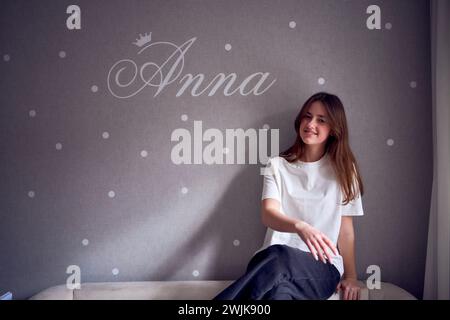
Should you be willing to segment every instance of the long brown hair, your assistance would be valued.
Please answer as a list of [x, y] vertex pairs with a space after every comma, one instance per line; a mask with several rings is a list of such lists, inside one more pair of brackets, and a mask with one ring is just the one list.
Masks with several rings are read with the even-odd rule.
[[[343, 205], [347, 204], [358, 196], [358, 190], [363, 196], [364, 190], [358, 165], [349, 145], [349, 138], [347, 122], [343, 105], [340, 99], [335, 95], [324, 92], [320, 92], [313, 95], [306, 100], [296, 118], [294, 124], [296, 135], [296, 139], [293, 145], [286, 150], [280, 153], [280, 156], [284, 158], [289, 162], [293, 162], [299, 160], [304, 155], [305, 149], [305, 144], [301, 138], [299, 132], [300, 124], [311, 104], [317, 101], [321, 102], [326, 109], [329, 115], [330, 133], [325, 146], [325, 154], [328, 154], [329, 158], [344, 196]], [[356, 186], [354, 182], [358, 182]]]

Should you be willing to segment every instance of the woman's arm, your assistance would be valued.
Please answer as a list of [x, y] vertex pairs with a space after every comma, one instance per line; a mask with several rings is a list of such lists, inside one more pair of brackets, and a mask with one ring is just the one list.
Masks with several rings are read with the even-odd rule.
[[331, 261], [331, 256], [330, 249], [336, 256], [338, 253], [337, 249], [331, 240], [318, 230], [314, 228], [307, 223], [299, 219], [292, 218], [280, 212], [280, 203], [278, 200], [267, 198], [262, 201], [261, 216], [262, 214], [262, 221], [264, 225], [274, 230], [282, 232], [297, 233], [306, 244], [316, 260], [320, 259], [326, 264], [326, 258]]
[[297, 233], [296, 224], [302, 222], [298, 219], [294, 219], [280, 212], [280, 202], [275, 199], [268, 198], [263, 200], [262, 199], [261, 214], [262, 222], [266, 227], [270, 227], [274, 230], [282, 232]]
[[343, 279], [338, 286], [338, 290], [343, 289], [343, 294], [344, 300], [355, 300], [359, 299], [360, 293], [360, 288], [358, 283], [355, 262], [354, 245], [354, 241], [355, 237], [354, 234], [353, 221], [351, 216], [342, 216], [341, 221], [341, 225], [338, 240], [338, 247], [342, 257], [343, 257], [344, 271]]

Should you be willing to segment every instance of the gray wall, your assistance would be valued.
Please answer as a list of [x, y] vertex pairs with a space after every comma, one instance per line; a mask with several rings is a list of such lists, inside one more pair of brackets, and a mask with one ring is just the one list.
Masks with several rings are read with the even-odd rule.
[[[367, 279], [366, 268], [373, 264], [381, 266], [382, 281], [393, 282], [421, 298], [422, 293], [432, 174], [429, 5], [425, 0], [374, 1], [236, 1], [75, 1], [81, 7], [81, 30], [68, 30], [66, 9], [74, 1], [0, 1], [0, 254], [0, 292], [12, 291], [15, 298], [26, 298], [48, 287], [66, 283], [68, 265], [78, 265], [81, 269], [81, 282], [102, 281], [233, 279], [243, 273], [251, 256], [262, 244], [265, 231], [259, 216], [262, 185], [261, 164], [195, 165], [176, 165], [171, 161], [172, 131], [183, 127], [193, 133], [193, 121], [202, 121], [203, 129], [262, 128], [265, 124], [280, 131], [280, 150], [288, 147], [294, 140], [293, 122], [300, 106], [311, 94], [323, 90], [338, 94], [344, 102], [350, 129], [350, 143], [360, 165], [366, 190], [362, 200], [366, 216], [355, 218], [358, 275], [362, 279]], [[164, 61], [173, 43], [179, 47], [194, 36], [195, 41], [185, 55], [180, 76], [156, 95], [157, 86], [147, 86], [130, 98], [118, 99], [108, 87], [108, 74], [114, 63], [122, 59], [132, 59], [138, 63]], [[193, 96], [189, 90], [177, 97], [181, 78], [188, 73], [205, 75], [202, 89], [220, 72], [238, 74], [236, 86], [254, 72], [270, 73], [266, 85], [276, 80], [262, 95], [224, 95], [223, 87], [213, 95]], [[375, 3], [381, 7], [381, 30], [368, 30], [366, 7]], [[151, 32], [153, 42], [167, 42], [138, 56], [139, 48], [132, 44], [139, 35]], [[117, 90], [130, 91], [137, 83]], [[156, 76], [153, 83], [160, 83], [163, 73]]]

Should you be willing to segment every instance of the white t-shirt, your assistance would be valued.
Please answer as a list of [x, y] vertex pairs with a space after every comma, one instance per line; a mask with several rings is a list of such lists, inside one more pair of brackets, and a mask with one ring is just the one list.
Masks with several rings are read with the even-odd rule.
[[[330, 162], [328, 153], [316, 162], [306, 162], [298, 161], [290, 163], [282, 157], [276, 156], [268, 160], [264, 175], [262, 199], [271, 198], [279, 201], [281, 213], [304, 221], [324, 233], [336, 246], [339, 234], [341, 222], [341, 216], [359, 216], [364, 215], [360, 192], [355, 200], [353, 200], [346, 205], [342, 205], [343, 195]], [[273, 244], [284, 244], [310, 253], [308, 247], [296, 233], [282, 232], [267, 228], [263, 246], [254, 253], [255, 254]], [[342, 255], [333, 256], [331, 263], [338, 269], [342, 277], [344, 271]]]

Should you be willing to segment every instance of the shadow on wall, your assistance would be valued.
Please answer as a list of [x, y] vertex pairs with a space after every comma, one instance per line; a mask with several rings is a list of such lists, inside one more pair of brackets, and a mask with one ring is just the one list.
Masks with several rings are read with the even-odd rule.
[[[190, 261], [202, 251], [206, 244], [213, 243], [215, 249], [207, 268], [212, 272], [211, 280], [235, 280], [243, 273], [254, 252], [262, 246], [266, 229], [262, 222], [260, 213], [263, 178], [259, 169], [265, 166], [261, 164], [249, 165], [239, 165], [245, 168], [233, 178], [222, 198], [218, 200], [214, 210], [206, 221], [198, 228], [198, 232], [187, 238], [178, 250], [162, 261], [158, 272], [152, 276], [152, 280], [171, 280], [181, 267], [179, 261]], [[280, 152], [295, 140], [294, 125], [295, 117], [301, 106], [294, 106], [291, 112], [278, 113], [278, 117], [266, 118], [264, 123], [270, 124], [271, 128], [280, 128]], [[246, 246], [240, 245], [241, 249], [237, 250], [233, 245], [232, 235], [239, 234], [248, 236]], [[252, 125], [253, 128], [261, 128], [261, 123]]]

